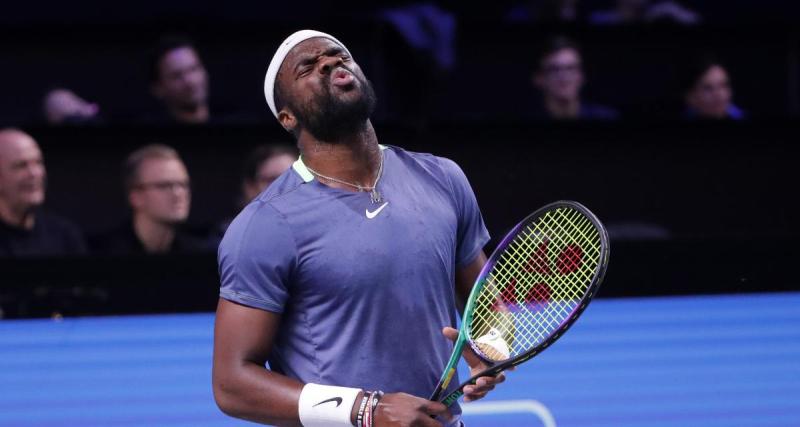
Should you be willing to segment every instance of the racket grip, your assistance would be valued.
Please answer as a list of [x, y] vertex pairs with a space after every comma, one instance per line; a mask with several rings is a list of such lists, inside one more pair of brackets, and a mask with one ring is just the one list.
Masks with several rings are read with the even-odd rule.
[[442, 383], [438, 384], [434, 392], [429, 399], [429, 400], [434, 401], [438, 401], [438, 400], [441, 395], [443, 391], [442, 384], [440, 384]]
[[464, 394], [463, 389], [459, 388], [459, 389], [455, 390], [443, 399], [442, 402], [444, 404], [448, 407], [452, 406], [452, 404], [456, 401]]

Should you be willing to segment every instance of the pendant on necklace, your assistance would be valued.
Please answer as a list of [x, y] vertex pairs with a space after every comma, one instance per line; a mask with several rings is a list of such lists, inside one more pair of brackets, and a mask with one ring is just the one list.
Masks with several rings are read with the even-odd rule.
[[378, 189], [373, 189], [370, 194], [371, 202], [374, 204], [376, 204], [380, 202], [382, 198], [380, 193], [376, 190]]

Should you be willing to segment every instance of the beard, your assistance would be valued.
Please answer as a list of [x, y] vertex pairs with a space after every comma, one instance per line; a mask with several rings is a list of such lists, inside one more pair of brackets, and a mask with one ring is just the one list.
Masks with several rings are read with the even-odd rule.
[[299, 105], [293, 105], [290, 101], [288, 106], [294, 113], [301, 127], [305, 129], [319, 140], [335, 144], [341, 137], [352, 134], [362, 129], [373, 112], [377, 101], [375, 93], [370, 81], [363, 76], [355, 73], [348, 69], [355, 77], [358, 85], [350, 91], [356, 91], [358, 96], [353, 99], [344, 100], [334, 94], [329, 78], [322, 81], [322, 93], [314, 96], [311, 100]]

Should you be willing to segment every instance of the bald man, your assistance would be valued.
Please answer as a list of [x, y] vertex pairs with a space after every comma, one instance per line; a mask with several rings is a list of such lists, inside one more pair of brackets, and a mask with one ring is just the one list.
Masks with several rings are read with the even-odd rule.
[[46, 172], [41, 151], [35, 140], [27, 134], [17, 129], [2, 129], [0, 133], [0, 256], [9, 257], [74, 255], [86, 253], [86, 245], [81, 231], [74, 225], [62, 218], [42, 212], [41, 207], [45, 200]]

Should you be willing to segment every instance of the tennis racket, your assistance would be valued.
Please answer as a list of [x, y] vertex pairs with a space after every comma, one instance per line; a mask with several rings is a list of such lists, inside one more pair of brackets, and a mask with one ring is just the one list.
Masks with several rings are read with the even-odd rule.
[[[463, 387], [474, 383], [480, 376], [494, 376], [507, 369], [527, 361], [548, 347], [566, 332], [587, 306], [601, 284], [608, 263], [609, 243], [607, 232], [598, 219], [586, 208], [577, 202], [559, 201], [538, 209], [514, 227], [497, 247], [479, 274], [469, 296], [452, 355], [430, 400], [440, 401], [449, 406], [463, 394]], [[491, 367], [461, 384], [457, 389], [444, 396], [466, 344]]]

